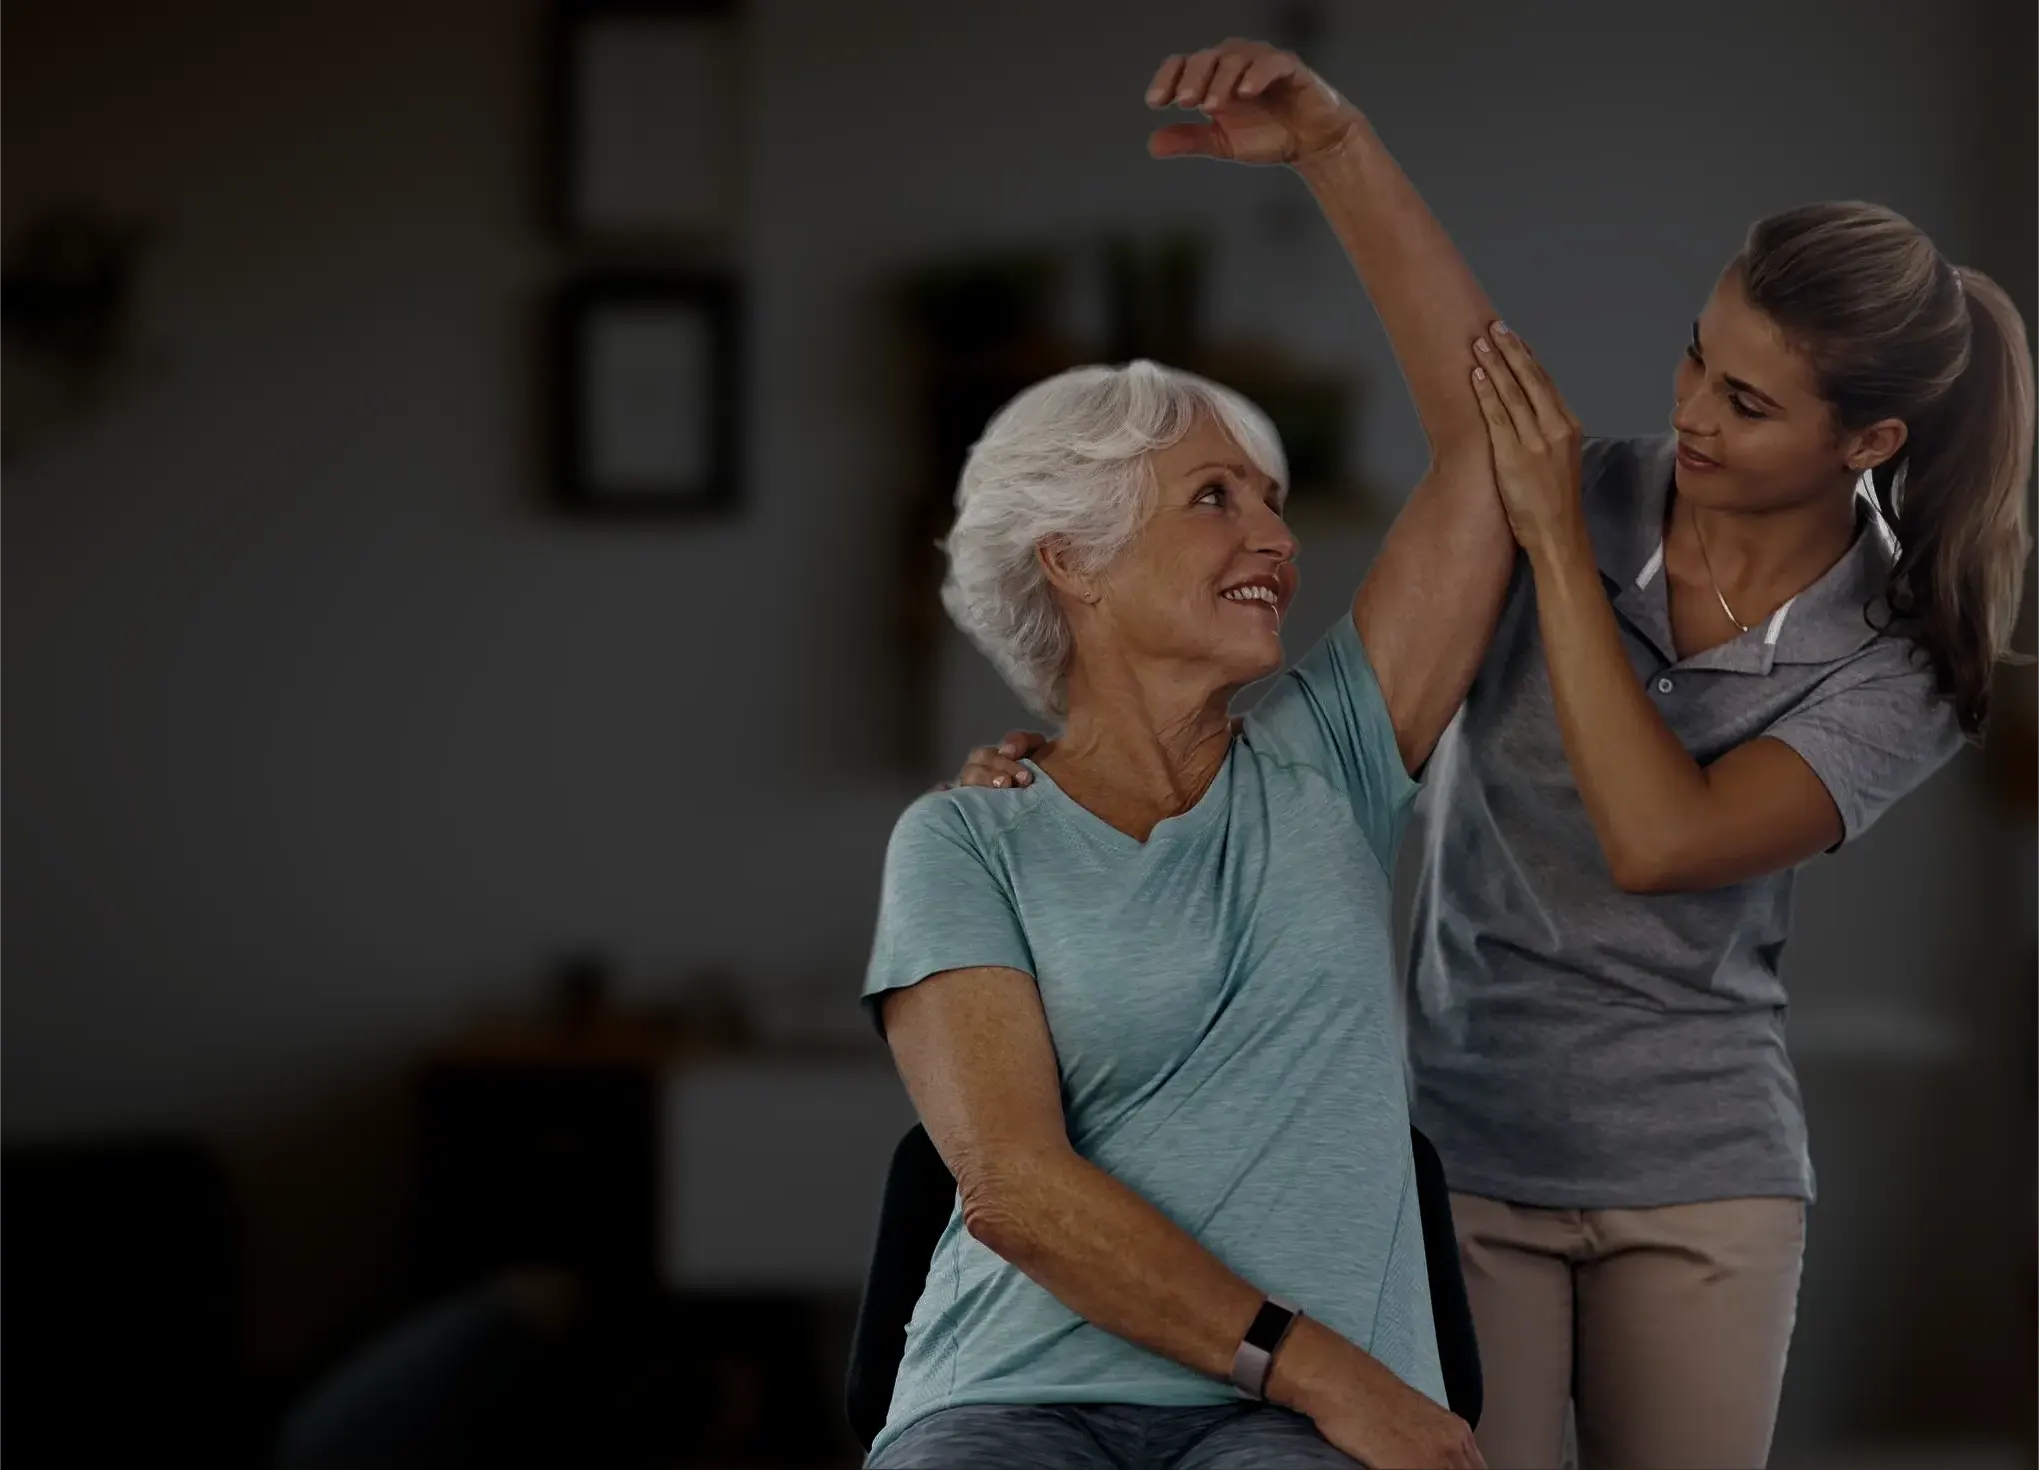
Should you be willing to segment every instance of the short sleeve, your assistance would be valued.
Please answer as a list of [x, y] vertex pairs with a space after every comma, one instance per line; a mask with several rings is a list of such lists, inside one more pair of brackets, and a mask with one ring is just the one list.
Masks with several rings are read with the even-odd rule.
[[1310, 652], [1285, 674], [1246, 718], [1246, 737], [1256, 746], [1323, 771], [1340, 786], [1382, 867], [1392, 873], [1395, 849], [1418, 789], [1405, 767], [1384, 697], [1350, 612], [1341, 615]]
[[1008, 889], [987, 863], [979, 835], [972, 831], [956, 793], [932, 793], [917, 800], [896, 823], [886, 854], [876, 934], [861, 998], [883, 1035], [882, 1016], [876, 999], [885, 992], [909, 987], [931, 975], [962, 967], [1001, 966], [1033, 974], [1033, 960]]
[[1828, 686], [1775, 722], [1763, 733], [1788, 745], [1806, 761], [1833, 798], [1844, 823], [1844, 843], [1857, 839], [1889, 808], [1932, 775], [1958, 751], [1963, 740], [1951, 704], [1937, 693], [1931, 672], [1911, 664], [1908, 645], [1891, 640], [1850, 666]]

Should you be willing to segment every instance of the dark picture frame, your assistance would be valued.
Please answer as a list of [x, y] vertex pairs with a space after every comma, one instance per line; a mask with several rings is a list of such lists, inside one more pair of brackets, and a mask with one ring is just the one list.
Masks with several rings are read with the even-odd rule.
[[560, 290], [552, 320], [555, 439], [554, 491], [559, 507], [574, 513], [616, 516], [710, 516], [731, 514], [741, 500], [739, 291], [728, 274], [700, 272], [614, 272], [583, 276]]
[[630, 245], [661, 243], [727, 249], [737, 231], [743, 185], [741, 36], [735, 0], [552, 0], [546, 40], [546, 224], [562, 241]]

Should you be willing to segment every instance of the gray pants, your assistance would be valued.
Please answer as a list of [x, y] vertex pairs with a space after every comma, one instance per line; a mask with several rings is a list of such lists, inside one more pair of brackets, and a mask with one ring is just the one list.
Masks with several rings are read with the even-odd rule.
[[1242, 1403], [1205, 1407], [1159, 1407], [1113, 1404], [1073, 1404], [1037, 1406], [969, 1405], [938, 1411], [914, 1423], [895, 1441], [866, 1462], [867, 1470], [1124, 1470], [1356, 1470], [1357, 1462], [1329, 1445], [1306, 1418], [1276, 1406]]

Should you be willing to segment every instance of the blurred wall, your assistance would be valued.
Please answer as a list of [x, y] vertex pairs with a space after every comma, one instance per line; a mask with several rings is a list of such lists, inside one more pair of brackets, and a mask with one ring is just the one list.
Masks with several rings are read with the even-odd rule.
[[[889, 622], [911, 414], [876, 289], [881, 274], [933, 253], [1148, 224], [1202, 221], [1218, 238], [1212, 326], [1269, 333], [1367, 380], [1358, 434], [1368, 478], [1398, 494], [1422, 466], [1421, 440], [1361, 294], [1291, 178], [1145, 160], [1141, 87], [1163, 52], [1278, 27], [1284, 6], [756, 2], [748, 5], [745, 240], [751, 339], [748, 513], [726, 526], [581, 526], [542, 513], [539, 307], [569, 262], [540, 231], [539, 10], [499, 3], [151, 6], [124, 0], [26, 0], [6, 10], [4, 216], [11, 227], [51, 204], [90, 199], [160, 224], [138, 312], [148, 362], [104, 414], [7, 469], [6, 1132], [13, 1139], [178, 1126], [227, 1142], [242, 1160], [271, 1350], [299, 1354], [385, 1288], [403, 1187], [399, 1067], [476, 1004], [535, 998], [540, 966], [563, 945], [606, 947], [641, 993], [703, 965], [735, 968], [770, 1030], [860, 1036], [854, 996], [889, 821], [918, 785], [884, 756], [899, 715]], [[1887, 201], [2032, 302], [2030, 7], [1813, 1], [1666, 10], [1614, 2], [1535, 8], [1481, 4], [1331, 8], [1318, 64], [1370, 112], [1520, 331], [1532, 337], [1595, 432], [1654, 432], [1687, 323], [1750, 218], [1811, 197]], [[1870, 1432], [1893, 1414], [1891, 1383], [1930, 1375], [1904, 1423], [1997, 1427], [2029, 1418], [2030, 826], [2001, 815], [1968, 757], [1862, 844], [1809, 874], [1789, 971], [1822, 1178], [1786, 1427], [1809, 1438]], [[947, 751], [1005, 729], [1011, 705], [970, 656], [952, 657], [940, 717]], [[1308, 554], [1314, 623], [1332, 615], [1372, 540], [1330, 524]], [[1879, 1325], [1934, 1330], [1940, 1377]]]

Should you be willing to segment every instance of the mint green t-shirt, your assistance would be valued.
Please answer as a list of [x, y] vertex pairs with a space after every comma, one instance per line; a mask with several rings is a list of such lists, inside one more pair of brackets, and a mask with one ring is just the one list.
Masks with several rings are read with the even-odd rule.
[[[1386, 707], [1349, 614], [1250, 713], [1215, 781], [1196, 805], [1136, 842], [1073, 801], [1037, 765], [1028, 788], [962, 788], [921, 797], [898, 821], [888, 850], [877, 936], [863, 993], [866, 1000], [952, 969], [1002, 965], [1035, 977], [1056, 1051], [1069, 1138], [1078, 1153], [1136, 1191], [1257, 1288], [1293, 1301], [1441, 1404], [1445, 1399], [1434, 1334], [1411, 1153], [1389, 913], [1393, 852], [1416, 790], [1401, 763]], [[1108, 1402], [1159, 1406], [1225, 1404], [1235, 1390], [1091, 1325], [965, 1231], [957, 1210], [942, 1234], [914, 1314], [879, 1450], [919, 1417], [955, 1405]]]

